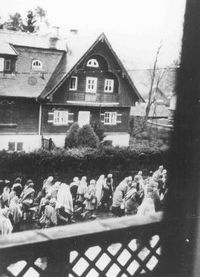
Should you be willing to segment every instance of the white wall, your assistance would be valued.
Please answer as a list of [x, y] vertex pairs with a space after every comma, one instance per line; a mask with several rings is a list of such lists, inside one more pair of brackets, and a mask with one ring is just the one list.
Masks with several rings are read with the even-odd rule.
[[104, 140], [112, 140], [113, 147], [114, 146], [122, 146], [126, 147], [130, 145], [129, 144], [130, 134], [128, 133], [122, 132], [124, 133], [105, 133], [106, 137], [105, 136]]
[[8, 143], [11, 142], [15, 142], [16, 145], [18, 141], [23, 143], [23, 150], [27, 152], [35, 150], [39, 148], [41, 148], [41, 136], [37, 135], [15, 135], [11, 134], [13, 135], [0, 135], [0, 150], [8, 150]]

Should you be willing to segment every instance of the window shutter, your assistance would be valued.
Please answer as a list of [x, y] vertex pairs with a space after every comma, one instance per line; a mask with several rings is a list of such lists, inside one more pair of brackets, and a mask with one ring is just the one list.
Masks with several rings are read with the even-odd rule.
[[53, 123], [54, 121], [54, 112], [49, 112], [48, 115], [48, 123]]
[[117, 114], [117, 118], [116, 123], [122, 123], [122, 114]]
[[105, 114], [103, 113], [100, 114], [100, 119], [101, 123], [104, 123]]
[[74, 113], [68, 113], [68, 123], [73, 123], [74, 121]]

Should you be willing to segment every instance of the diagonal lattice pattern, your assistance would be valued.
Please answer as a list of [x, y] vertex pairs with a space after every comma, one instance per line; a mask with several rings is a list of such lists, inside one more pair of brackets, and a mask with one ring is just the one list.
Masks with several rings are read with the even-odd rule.
[[[68, 277], [96, 277], [98, 276], [115, 277], [137, 276], [152, 272], [158, 264], [161, 253], [160, 239], [158, 235], [154, 235], [148, 240], [141, 240], [133, 238], [130, 238], [122, 242], [116, 243], [103, 242], [89, 248], [70, 251], [68, 269]], [[6, 274], [0, 276], [1, 277], [40, 277], [44, 273], [48, 266], [48, 258], [38, 258], [35, 260], [30, 260], [30, 259], [19, 261], [16, 263], [8, 266]]]

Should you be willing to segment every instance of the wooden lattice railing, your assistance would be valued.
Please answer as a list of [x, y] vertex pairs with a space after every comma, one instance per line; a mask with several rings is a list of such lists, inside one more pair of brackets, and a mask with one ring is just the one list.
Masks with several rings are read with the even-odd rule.
[[140, 218], [137, 216], [99, 220], [40, 230], [26, 231], [0, 238], [0, 276], [34, 277], [43, 276], [68, 276], [72, 277], [83, 276], [91, 277], [100, 276], [106, 276], [110, 277], [121, 276], [149, 276], [159, 268], [159, 264], [162, 246], [160, 238], [162, 227], [162, 213], [158, 213], [152, 216]]

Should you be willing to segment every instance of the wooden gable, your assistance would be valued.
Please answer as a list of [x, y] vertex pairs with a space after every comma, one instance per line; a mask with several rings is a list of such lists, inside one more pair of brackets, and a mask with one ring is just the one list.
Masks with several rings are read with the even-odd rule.
[[[128, 74], [106, 38], [105, 35], [101, 35], [92, 46], [66, 75], [51, 93], [47, 96], [51, 101], [52, 103], [67, 104], [73, 103], [74, 104], [82, 102], [88, 103], [112, 104], [116, 104], [119, 106], [125, 106], [129, 107], [135, 104], [136, 101], [143, 101], [142, 97], [138, 93]], [[91, 93], [87, 91], [87, 87], [88, 77], [91, 81], [96, 88], [95, 93]], [[98, 66], [90, 66], [91, 63], [87, 63], [94, 59], [97, 62]]]

